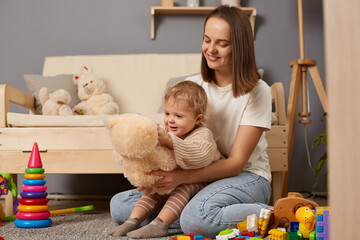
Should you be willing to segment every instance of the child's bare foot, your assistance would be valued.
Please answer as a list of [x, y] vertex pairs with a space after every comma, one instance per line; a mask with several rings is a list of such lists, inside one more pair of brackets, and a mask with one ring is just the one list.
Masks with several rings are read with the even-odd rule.
[[130, 219], [129, 219], [122, 224], [116, 227], [109, 230], [108, 233], [109, 235], [118, 236], [126, 236], [127, 233], [132, 231], [138, 229], [139, 225], [138, 219], [136, 218], [132, 218]]

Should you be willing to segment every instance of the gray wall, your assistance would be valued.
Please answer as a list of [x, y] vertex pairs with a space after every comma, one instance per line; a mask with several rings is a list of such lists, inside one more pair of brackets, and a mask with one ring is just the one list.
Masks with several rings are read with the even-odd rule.
[[[156, 17], [156, 40], [150, 40], [150, 6], [160, 5], [160, 0], [76, 0], [0, 0], [0, 83], [9, 84], [27, 92], [22, 76], [26, 73], [41, 74], [44, 56], [98, 54], [155, 53], [200, 53], [204, 16], [191, 16], [161, 15]], [[269, 85], [277, 81], [283, 82], [287, 99], [292, 70], [289, 66], [289, 60], [299, 59], [297, 9], [297, 0], [242, 0], [242, 6], [257, 7], [255, 46], [258, 66], [265, 69], [264, 79]], [[112, 194], [124, 188], [129, 188], [128, 183], [121, 187], [122, 176], [110, 175], [101, 176], [77, 175], [46, 175], [49, 193], [57, 192], [69, 194]], [[306, 57], [317, 60], [317, 64], [321, 77], [324, 83], [324, 61], [322, 4], [320, 0], [304, 1], [304, 16]], [[289, 186], [289, 191], [310, 191], [315, 181], [307, 161], [304, 139], [304, 126], [297, 125], [292, 165]], [[325, 129], [325, 124], [319, 121], [323, 111], [311, 80], [309, 88], [312, 117], [313, 123], [307, 126], [307, 132], [311, 158], [313, 165], [326, 149], [324, 147], [311, 149], [311, 141]], [[220, 0], [208, 1], [202, 0], [201, 6], [219, 6]], [[323, 173], [316, 191], [325, 191]], [[25, 110], [11, 104], [11, 111], [23, 112]], [[186, 5], [186, 1], [175, 0], [175, 5]], [[102, 179], [109, 184], [101, 184]]]

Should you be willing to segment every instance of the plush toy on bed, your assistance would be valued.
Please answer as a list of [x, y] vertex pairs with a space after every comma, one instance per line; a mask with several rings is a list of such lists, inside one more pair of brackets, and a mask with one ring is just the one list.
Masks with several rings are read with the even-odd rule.
[[[156, 176], [146, 175], [147, 172], [160, 169], [166, 171], [171, 171], [177, 167], [175, 160], [174, 152], [168, 148], [159, 145], [158, 141], [157, 124], [149, 118], [141, 115], [128, 113], [109, 117], [105, 119], [105, 125], [109, 131], [113, 147], [113, 159], [123, 167], [124, 175], [130, 182], [134, 186], [148, 187], [154, 184], [159, 178]], [[164, 192], [157, 192], [160, 194], [167, 194], [172, 190]]]
[[70, 95], [67, 91], [63, 89], [59, 89], [49, 94], [48, 92], [48, 88], [44, 87], [39, 90], [39, 96], [40, 102], [42, 106], [42, 111], [43, 115], [59, 115], [64, 116], [69, 115], [73, 115], [71, 107], [67, 104], [69, 104], [71, 100], [71, 96]]
[[81, 101], [81, 102], [73, 107], [73, 113], [80, 115], [110, 115], [119, 113], [119, 108], [113, 97], [107, 93], [106, 87], [104, 82], [96, 77], [93, 73], [91, 67], [85, 66], [81, 68], [80, 74], [73, 75], [74, 82], [78, 87], [78, 95]]

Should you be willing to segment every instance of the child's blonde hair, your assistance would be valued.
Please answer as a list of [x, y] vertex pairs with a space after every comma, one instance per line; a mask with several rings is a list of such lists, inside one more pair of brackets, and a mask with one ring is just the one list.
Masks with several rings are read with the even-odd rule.
[[167, 102], [170, 98], [174, 98], [174, 100], [184, 100], [188, 105], [190, 109], [194, 114], [196, 117], [200, 114], [205, 114], [207, 107], [207, 96], [205, 90], [199, 85], [191, 81], [183, 81], [171, 87], [169, 87], [166, 93], [165, 98], [165, 102]]

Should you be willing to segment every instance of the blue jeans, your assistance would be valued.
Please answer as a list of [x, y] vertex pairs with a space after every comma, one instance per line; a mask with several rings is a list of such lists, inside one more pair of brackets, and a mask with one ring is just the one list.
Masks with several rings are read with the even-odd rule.
[[[169, 227], [172, 228], [181, 228], [185, 234], [201, 234], [212, 239], [221, 231], [227, 228], [234, 228], [238, 222], [246, 220], [247, 216], [253, 214], [259, 215], [261, 208], [268, 208], [267, 204], [270, 198], [271, 192], [270, 183], [262, 177], [256, 174], [248, 172], [241, 172], [238, 176], [219, 180], [210, 184], [203, 189], [192, 198], [183, 211], [180, 218]], [[133, 207], [142, 194], [136, 190], [130, 190], [116, 195], [111, 199], [110, 206], [111, 217], [119, 224], [125, 221], [129, 216]], [[151, 215], [142, 225], [146, 225], [157, 216], [160, 210]]]

